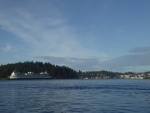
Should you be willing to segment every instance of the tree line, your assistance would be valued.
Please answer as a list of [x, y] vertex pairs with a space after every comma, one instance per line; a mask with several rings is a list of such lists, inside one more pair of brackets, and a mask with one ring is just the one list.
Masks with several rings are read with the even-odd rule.
[[65, 66], [61, 66], [53, 65], [50, 63], [35, 62], [31, 61], [32, 62], [27, 61], [25, 62], [20, 62], [11, 64], [3, 65], [0, 66], [0, 79], [5, 79], [9, 77], [13, 71], [23, 73], [31, 72], [38, 73], [47, 71], [46, 72], [51, 76], [53, 77], [51, 78], [58, 79], [67, 79], [78, 78], [78, 75], [76, 71], [70, 68]]

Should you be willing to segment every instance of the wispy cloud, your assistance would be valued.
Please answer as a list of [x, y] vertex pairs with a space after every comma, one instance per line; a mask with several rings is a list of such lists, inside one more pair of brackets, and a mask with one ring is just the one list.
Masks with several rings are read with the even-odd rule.
[[[78, 46], [78, 42], [74, 39], [72, 34], [70, 33], [70, 29], [65, 22], [65, 21], [62, 17], [54, 16], [59, 14], [51, 15], [51, 13], [50, 11], [50, 15], [46, 15], [40, 16], [40, 14], [39, 13], [29, 12], [27, 10], [18, 8], [18, 9], [13, 7], [11, 12], [3, 10], [0, 11], [0, 16], [1, 16], [0, 20], [0, 24], [1, 28], [15, 35], [19, 38], [20, 38], [30, 45], [32, 48], [35, 55], [41, 51], [45, 54], [49, 52], [49, 53], [53, 51], [61, 52], [62, 51], [71, 52], [74, 46]], [[54, 8], [52, 12], [56, 10]], [[44, 9], [45, 11], [47, 10], [45, 9]], [[13, 12], [13, 16], [12, 14]]]
[[150, 53], [150, 47], [138, 47], [130, 50], [128, 55], [126, 55], [109, 59], [110, 60], [102, 60], [98, 58], [92, 57], [94, 58], [86, 58], [68, 57], [63, 57], [45, 56], [37, 56], [34, 58], [44, 59], [52, 63], [59, 65], [65, 65], [77, 70], [89, 71], [94, 70], [103, 70], [118, 71], [123, 72], [130, 71], [134, 72], [149, 71], [150, 66], [150, 62], [149, 60], [150, 56], [149, 51]]
[[145, 54], [150, 53], [150, 47], [135, 47], [137, 48], [133, 48], [133, 49], [129, 51], [132, 53], [141, 53], [139, 54], [147, 53]]
[[[99, 52], [92, 50], [92, 51], [87, 48], [84, 47], [84, 43], [81, 42], [77, 39], [81, 37], [80, 36], [76, 36], [71, 27], [68, 25], [67, 20], [58, 8], [54, 8], [56, 7], [50, 5], [49, 7], [45, 7], [40, 10], [39, 9], [43, 3], [39, 2], [41, 3], [34, 3], [28, 8], [31, 10], [26, 9], [25, 8], [20, 6], [16, 7], [12, 5], [9, 10], [1, 10], [0, 13], [0, 24], [1, 28], [15, 35], [19, 38], [23, 40], [31, 49], [28, 50], [31, 55], [32, 52], [32, 56], [40, 56], [41, 54], [46, 56], [67, 57], [67, 56], [72, 57], [83, 57], [88, 58], [86, 57], [91, 57], [92, 55], [100, 57], [103, 59], [107, 57], [106, 53]], [[33, 5], [37, 9], [33, 9], [31, 6]], [[27, 5], [26, 1], [24, 5]], [[38, 12], [34, 10], [38, 10], [40, 12]], [[48, 13], [43, 13], [46, 11]]]
[[11, 52], [15, 51], [13, 46], [9, 44], [5, 45], [5, 47], [1, 49], [5, 52]]
[[104, 67], [108, 67], [106, 68], [112, 70], [129, 71], [136, 71], [138, 72], [142, 70], [142, 71], [145, 70], [149, 70], [150, 66], [150, 59], [149, 61], [150, 55], [150, 47], [136, 47], [138, 48], [134, 48], [130, 50], [128, 55], [126, 55], [122, 56], [107, 60], [108, 61], [102, 62], [102, 64]]
[[100, 70], [99, 65], [100, 67], [99, 62], [100, 60], [97, 58], [84, 58], [68, 57], [61, 57], [45, 56], [36, 56], [35, 58], [45, 59], [52, 63], [59, 65], [63, 65], [68, 66], [74, 69], [78, 70], [82, 70], [86, 71], [91, 70], [89, 71], [94, 70]]

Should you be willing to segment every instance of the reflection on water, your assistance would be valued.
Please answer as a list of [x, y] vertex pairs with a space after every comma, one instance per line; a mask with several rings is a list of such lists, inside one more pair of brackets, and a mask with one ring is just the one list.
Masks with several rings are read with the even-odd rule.
[[132, 112], [141, 113], [150, 113], [150, 80], [133, 80], [111, 79], [104, 79], [102, 80], [28, 80], [24, 80], [16, 81], [18, 80], [6, 81], [0, 81], [0, 113], [134, 113]]

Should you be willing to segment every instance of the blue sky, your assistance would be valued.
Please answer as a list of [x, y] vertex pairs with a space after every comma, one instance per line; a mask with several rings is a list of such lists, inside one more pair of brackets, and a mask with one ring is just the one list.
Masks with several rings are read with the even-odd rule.
[[23, 0], [0, 0], [0, 64], [4, 64], [11, 63], [29, 61], [36, 61], [49, 62], [56, 65], [63, 65], [67, 66], [76, 70], [89, 71], [94, 70], [104, 70], [124, 72], [127, 71], [139, 72], [150, 71], [150, 4], [150, 0]]

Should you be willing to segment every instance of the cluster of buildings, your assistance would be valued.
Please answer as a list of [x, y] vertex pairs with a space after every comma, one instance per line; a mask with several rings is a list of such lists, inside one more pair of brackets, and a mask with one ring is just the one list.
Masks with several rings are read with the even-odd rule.
[[98, 74], [91, 73], [87, 75], [87, 74], [82, 75], [80, 78], [83, 79], [106, 79], [113, 78], [128, 79], [150, 79], [150, 72], [148, 73], [149, 72], [145, 73], [119, 73], [121, 74], [117, 73], [113, 74], [114, 73], [107, 75], [109, 74], [100, 74], [96, 73]]
[[144, 74], [127, 74], [123, 75], [120, 75], [120, 78], [131, 79], [144, 79]]
[[120, 75], [120, 78], [131, 79], [150, 79], [150, 73], [138, 73], [136, 74], [124, 74]]

